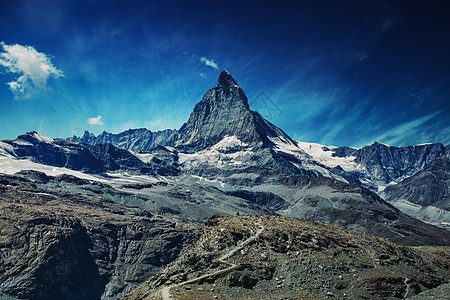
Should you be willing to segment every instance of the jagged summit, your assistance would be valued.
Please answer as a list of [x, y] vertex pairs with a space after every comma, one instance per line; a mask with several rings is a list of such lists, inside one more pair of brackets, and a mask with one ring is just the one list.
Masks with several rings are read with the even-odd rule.
[[238, 84], [234, 78], [232, 76], [227, 70], [223, 69], [220, 74], [219, 77], [218, 81], [219, 85], [225, 86], [238, 85]]
[[189, 118], [188, 122], [181, 127], [170, 144], [176, 147], [182, 147], [189, 151], [196, 151], [207, 148], [216, 144], [222, 140], [227, 136], [234, 136], [240, 141], [252, 146], [270, 146], [272, 143], [270, 138], [275, 137], [293, 144], [295, 144], [282, 130], [264, 119], [256, 112], [250, 110], [247, 97], [242, 89], [228, 71], [224, 70], [219, 74], [218, 85], [207, 92], [203, 98], [195, 107]]

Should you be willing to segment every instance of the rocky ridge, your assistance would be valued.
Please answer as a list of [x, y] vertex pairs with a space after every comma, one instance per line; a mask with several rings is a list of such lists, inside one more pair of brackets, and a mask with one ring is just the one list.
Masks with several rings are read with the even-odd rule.
[[130, 129], [117, 134], [109, 133], [104, 131], [104, 132], [97, 136], [87, 131], [84, 132], [83, 136], [77, 137], [75, 135], [66, 139], [73, 142], [80, 142], [91, 145], [102, 144], [111, 144], [119, 148], [130, 150], [150, 150], [160, 145], [165, 146], [175, 133], [176, 130], [167, 129], [167, 130], [153, 132], [150, 130], [143, 128], [137, 129]]
[[401, 299], [408, 298], [447, 283], [450, 278], [449, 260], [450, 254], [448, 247], [406, 247], [353, 230], [306, 219], [287, 218], [276, 216], [242, 216], [240, 217], [215, 217], [206, 222], [193, 244], [182, 252], [178, 259], [152, 278], [127, 295], [124, 299], [180, 299], [326, 299], [330, 298], [343, 299]]
[[335, 157], [354, 157], [354, 162], [364, 168], [369, 176], [375, 181], [379, 181], [385, 184], [400, 180], [413, 175], [422, 170], [431, 162], [446, 154], [448, 149], [441, 143], [434, 143], [410, 146], [396, 147], [383, 144], [383, 143], [376, 142], [371, 145], [365, 146], [361, 149], [357, 149], [345, 147], [330, 149]]

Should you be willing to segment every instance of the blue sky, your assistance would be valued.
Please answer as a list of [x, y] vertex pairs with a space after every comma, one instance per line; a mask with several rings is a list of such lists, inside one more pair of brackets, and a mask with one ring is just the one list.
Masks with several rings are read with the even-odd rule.
[[[445, 1], [166, 1], [44, 1], [1, 0], [0, 8], [0, 139], [11, 139], [32, 129], [52, 137], [64, 137], [83, 134], [85, 130], [98, 134], [105, 130], [116, 133], [131, 128], [145, 127], [154, 131], [169, 128], [179, 128], [188, 118], [194, 106], [210, 88], [216, 85], [219, 72], [223, 67], [232, 74], [247, 94], [251, 106], [294, 138], [299, 140], [341, 146], [362, 146], [377, 141], [393, 145], [409, 145], [430, 142], [450, 143], [450, 16]], [[274, 109], [269, 115], [266, 107]]]

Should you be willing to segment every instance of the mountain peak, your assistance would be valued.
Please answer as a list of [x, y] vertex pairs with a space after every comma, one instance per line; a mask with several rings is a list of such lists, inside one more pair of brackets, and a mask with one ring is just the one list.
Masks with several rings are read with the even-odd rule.
[[220, 74], [218, 80], [219, 85], [225, 86], [238, 85], [238, 84], [234, 78], [232, 76], [227, 70], [223, 69]]
[[205, 149], [218, 143], [226, 137], [234, 137], [247, 145], [272, 147], [274, 143], [270, 140], [278, 138], [291, 144], [296, 145], [282, 130], [265, 120], [256, 112], [250, 110], [247, 97], [242, 89], [227, 70], [222, 70], [219, 76], [219, 84], [207, 92], [203, 98], [195, 107], [189, 118], [188, 122], [183, 125], [169, 144], [175, 147], [183, 147], [185, 151], [199, 151]]

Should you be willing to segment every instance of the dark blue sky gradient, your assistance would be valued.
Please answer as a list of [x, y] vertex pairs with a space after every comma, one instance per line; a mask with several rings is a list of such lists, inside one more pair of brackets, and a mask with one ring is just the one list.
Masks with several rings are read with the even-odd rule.
[[[52, 137], [65, 137], [88, 130], [97, 134], [104, 130], [115, 133], [131, 128], [145, 127], [154, 130], [181, 127], [196, 104], [208, 89], [215, 85], [221, 68], [229, 70], [246, 93], [252, 108], [258, 111], [297, 140], [341, 146], [361, 146], [377, 141], [393, 145], [407, 145], [431, 142], [450, 143], [450, 14], [448, 1], [192, 1], [19, 1], [1, 0], [0, 5], [0, 40], [7, 44], [29, 45], [51, 56], [53, 65], [64, 73], [65, 78], [49, 79], [48, 89], [39, 91], [30, 100], [16, 100], [6, 84], [18, 77], [2, 70], [0, 74], [0, 139], [9, 139], [28, 131], [35, 130]], [[280, 111], [269, 115], [265, 112], [261, 99], [254, 99], [263, 91]], [[102, 115], [103, 125], [89, 125], [86, 120]], [[201, 60], [202, 56], [217, 63], [218, 69], [205, 65]]]

